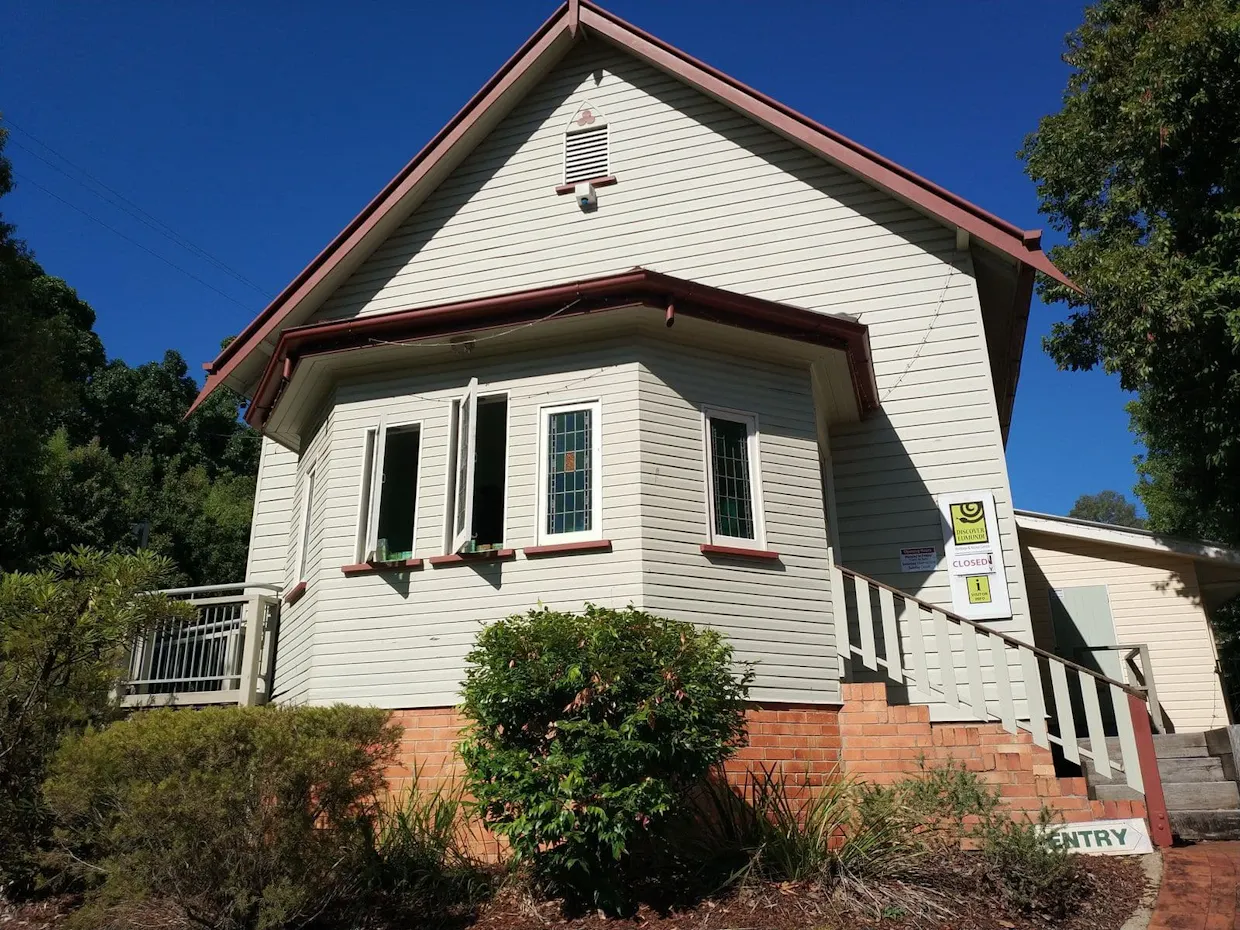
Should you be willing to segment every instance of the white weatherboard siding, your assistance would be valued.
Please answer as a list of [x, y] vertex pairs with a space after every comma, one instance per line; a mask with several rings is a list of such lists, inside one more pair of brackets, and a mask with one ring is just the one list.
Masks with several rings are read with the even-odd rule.
[[[809, 369], [784, 368], [669, 347], [643, 349], [640, 383], [642, 486], [643, 606], [653, 612], [717, 628], [728, 635], [740, 659], [755, 662], [754, 699], [811, 702], [839, 701], [839, 671], [829, 613], [829, 561]], [[708, 538], [707, 493], [702, 407], [707, 406], [756, 415], [766, 549], [780, 553], [779, 562], [708, 559], [698, 549]]]
[[1052, 649], [1055, 639], [1049, 599], [1050, 588], [1105, 584], [1118, 644], [1145, 644], [1149, 646], [1160, 705], [1177, 732], [1201, 731], [1228, 724], [1227, 711], [1218, 676], [1211, 632], [1201, 600], [1193, 560], [1180, 556], [1033, 533], [1023, 533], [1028, 588], [1038, 644]]
[[[979, 302], [968, 255], [956, 255], [954, 233], [697, 91], [599, 41], [574, 49], [326, 303], [317, 320], [379, 313], [619, 272], [640, 265], [707, 284], [824, 312], [852, 313], [869, 326], [883, 411], [859, 425], [831, 427], [831, 439], [841, 562], [939, 604], [950, 605], [946, 574], [904, 575], [898, 572], [899, 547], [942, 544], [934, 495], [981, 487], [995, 494], [1014, 618], [994, 625], [1028, 640], [1032, 636]], [[458, 566], [414, 576], [407, 602], [381, 577], [325, 582], [316, 634], [313, 700], [452, 701], [453, 668], [473, 634], [452, 614], [454, 604], [488, 595], [498, 611], [529, 598], [499, 596], [474, 569]], [[420, 380], [342, 389], [333, 434], [333, 499], [328, 508], [325, 564], [343, 564], [352, 558], [361, 423], [384, 403], [422, 410], [407, 392], [458, 389], [464, 382], [425, 389]], [[562, 134], [572, 114], [587, 99], [609, 119], [614, 186], [600, 190], [598, 211], [587, 214], [553, 190], [562, 172]], [[602, 587], [617, 601], [638, 597], [640, 582], [618, 556], [642, 559], [636, 540], [644, 530], [635, 500], [628, 509], [604, 510], [616, 574], [596, 577], [591, 555], [547, 566], [580, 601]], [[427, 413], [425, 475], [418, 552], [426, 555], [442, 518], [442, 442], [448, 406], [440, 400]], [[804, 516], [806, 498], [774, 493], [767, 506]], [[430, 625], [413, 627], [406, 609], [416, 598]], [[649, 379], [634, 369], [631, 404]], [[509, 527], [519, 534], [531, 517], [512, 512]], [[789, 696], [819, 689], [794, 685], [791, 674], [783, 683]], [[519, 563], [503, 567], [504, 577], [525, 578]], [[617, 540], [612, 521], [634, 536]], [[644, 441], [657, 427], [633, 428]], [[659, 412], [643, 390], [641, 406]], [[320, 643], [334, 658], [319, 660]], [[1019, 691], [1019, 668], [1010, 671]]]
[[[332, 492], [326, 503], [323, 567], [319, 574], [311, 703], [356, 702], [397, 708], [455, 705], [468, 651], [482, 623], [543, 605], [579, 611], [585, 602], [618, 607], [640, 602], [640, 479], [637, 364], [630, 351], [604, 347], [574, 351], [570, 359], [531, 356], [476, 360], [415, 375], [341, 385], [332, 424]], [[415, 556], [426, 559], [443, 554], [451, 400], [460, 396], [471, 375], [479, 379], [479, 396], [507, 392], [509, 430], [505, 546], [515, 548], [535, 545], [538, 406], [600, 399], [602, 438], [603, 524], [599, 537], [613, 541], [613, 551], [498, 563], [430, 565], [409, 573], [343, 577], [339, 567], [354, 562], [365, 433], [384, 414], [389, 426], [421, 423], [421, 466], [417, 504]]]
[[295, 500], [298, 459], [297, 455], [264, 437], [262, 441], [245, 581], [285, 584], [289, 537], [289, 523]]

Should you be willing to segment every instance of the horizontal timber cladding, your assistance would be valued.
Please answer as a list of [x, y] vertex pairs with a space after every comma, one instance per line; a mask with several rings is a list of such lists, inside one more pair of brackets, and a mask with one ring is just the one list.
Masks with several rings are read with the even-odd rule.
[[1195, 732], [1228, 725], [1227, 707], [1218, 678], [1212, 634], [1202, 602], [1193, 560], [1173, 554], [1138, 550], [1100, 543], [1022, 531], [1021, 535], [1033, 623], [1039, 646], [1054, 650], [1055, 637], [1049, 597], [1050, 589], [1104, 584], [1118, 644], [1148, 644], [1161, 710], [1176, 732]]
[[[643, 350], [640, 389], [642, 465], [643, 604], [651, 611], [712, 626], [728, 634], [740, 658], [755, 662], [755, 700], [839, 701], [839, 668], [829, 614], [829, 563], [810, 371], [743, 361], [683, 349], [650, 345]], [[778, 553], [778, 560], [710, 559], [698, 547], [709, 539], [702, 408], [731, 410], [756, 417], [761, 514], [766, 539], [753, 541], [753, 548]]]

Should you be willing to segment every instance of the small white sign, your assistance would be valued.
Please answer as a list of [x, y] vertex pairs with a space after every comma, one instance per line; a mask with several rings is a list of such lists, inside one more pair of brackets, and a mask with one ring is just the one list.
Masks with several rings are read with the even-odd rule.
[[1153, 852], [1153, 848], [1145, 821], [1138, 818], [1130, 819], [1104, 820], [1069, 824], [1049, 828], [1053, 844], [1073, 852], [1095, 855], [1135, 855]]
[[958, 553], [951, 558], [949, 564], [950, 574], [958, 576], [965, 576], [995, 573], [995, 567], [993, 553], [989, 551]]
[[902, 572], [931, 572], [937, 569], [939, 558], [936, 547], [911, 547], [900, 549], [900, 564]]

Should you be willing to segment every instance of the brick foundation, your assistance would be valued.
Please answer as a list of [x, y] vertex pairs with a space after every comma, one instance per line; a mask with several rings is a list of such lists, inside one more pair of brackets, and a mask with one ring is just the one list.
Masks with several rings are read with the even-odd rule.
[[[755, 706], [748, 711], [749, 741], [726, 766], [729, 781], [739, 782], [749, 770], [777, 765], [790, 784], [816, 786], [841, 773], [869, 782], [889, 783], [916, 771], [922, 758], [931, 766], [957, 761], [997, 788], [1012, 811], [1036, 814], [1044, 802], [1070, 822], [1107, 818], [1147, 816], [1142, 802], [1088, 800], [1084, 778], [1056, 778], [1050, 751], [1034, 746], [1028, 733], [1008, 734], [999, 723], [931, 723], [927, 706], [887, 704], [886, 686], [880, 683], [849, 683], [842, 686], [843, 706], [786, 704]], [[405, 727], [398, 763], [388, 770], [388, 781], [395, 790], [410, 783], [416, 770], [424, 785], [451, 780], [462, 772], [454, 750], [462, 720], [453, 708], [395, 710], [392, 719]]]

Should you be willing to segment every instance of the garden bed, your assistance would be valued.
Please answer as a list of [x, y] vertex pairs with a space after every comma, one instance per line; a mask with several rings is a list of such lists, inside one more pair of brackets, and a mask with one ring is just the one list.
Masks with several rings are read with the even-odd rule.
[[[868, 887], [841, 901], [810, 885], [772, 884], [757, 885], [664, 914], [645, 906], [632, 919], [613, 919], [594, 915], [565, 919], [555, 902], [536, 903], [518, 892], [503, 892], [472, 921], [460, 925], [469, 930], [713, 930], [909, 930], [1039, 930], [1052, 926], [1066, 930], [1118, 930], [1136, 909], [1147, 883], [1138, 858], [1081, 857], [1089, 885], [1086, 895], [1068, 918], [1054, 921], [1042, 915], [1017, 913], [989, 889], [981, 877], [977, 858], [966, 853], [937, 863], [933, 879]], [[869, 894], [879, 894], [882, 904], [866, 899]]]

